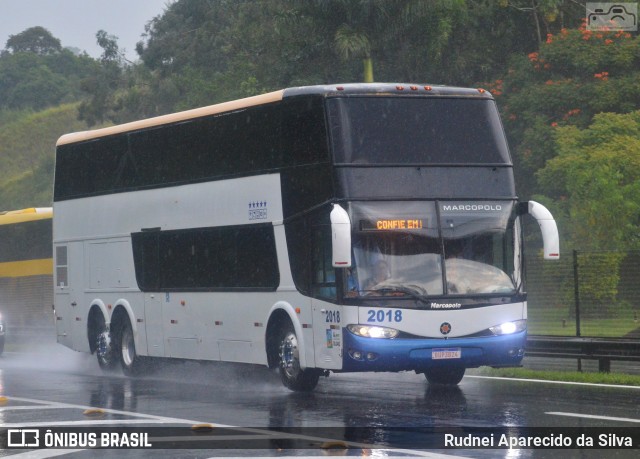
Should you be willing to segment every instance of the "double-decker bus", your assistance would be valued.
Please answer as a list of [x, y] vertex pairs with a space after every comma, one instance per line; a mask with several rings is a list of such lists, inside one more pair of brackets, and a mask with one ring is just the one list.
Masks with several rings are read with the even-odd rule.
[[468, 367], [519, 365], [524, 353], [527, 315], [522, 252], [521, 217], [530, 213], [540, 224], [546, 258], [558, 258], [558, 232], [551, 214], [538, 202], [518, 202], [510, 156], [494, 99], [486, 90], [399, 84], [349, 84], [345, 85], [300, 87], [97, 130], [63, 135], [57, 143], [54, 195], [55, 306], [58, 342], [79, 351], [96, 353], [101, 367], [120, 366], [128, 376], [145, 371], [154, 357], [252, 363], [278, 368], [284, 385], [293, 390], [310, 390], [329, 372], [408, 371], [423, 372], [430, 383], [457, 384]]
[[53, 269], [52, 250], [52, 208], [29, 208], [27, 209], [0, 212], [0, 315], [0, 354], [4, 346], [5, 325], [9, 324], [13, 328], [20, 327], [47, 326], [51, 329], [51, 307], [53, 300], [52, 273]]

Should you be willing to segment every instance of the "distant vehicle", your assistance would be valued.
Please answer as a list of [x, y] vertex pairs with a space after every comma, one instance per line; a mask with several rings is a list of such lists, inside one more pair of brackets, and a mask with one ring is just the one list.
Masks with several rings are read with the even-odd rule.
[[352, 84], [295, 88], [103, 129], [64, 135], [57, 142], [54, 196], [55, 303], [58, 342], [78, 351], [95, 353], [102, 368], [120, 366], [128, 376], [146, 371], [152, 357], [245, 362], [278, 368], [285, 387], [301, 391], [314, 389], [320, 376], [333, 372], [414, 371], [424, 373], [429, 383], [458, 384], [469, 366], [517, 366], [523, 358], [528, 321], [523, 273], [521, 217], [529, 213], [540, 223], [546, 259], [559, 258], [558, 232], [552, 216], [540, 203], [517, 201], [511, 160], [494, 98], [485, 90], [404, 84]]
[[47, 326], [51, 327], [51, 306], [53, 302], [52, 218], [52, 208], [28, 208], [28, 209], [0, 212], [0, 306], [3, 316], [3, 330], [9, 324], [12, 330], [22, 327]]

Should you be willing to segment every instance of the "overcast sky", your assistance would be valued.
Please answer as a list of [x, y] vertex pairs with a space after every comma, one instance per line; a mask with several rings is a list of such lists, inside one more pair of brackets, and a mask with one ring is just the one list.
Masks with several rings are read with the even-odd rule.
[[137, 60], [135, 46], [141, 39], [146, 24], [154, 17], [162, 13], [173, 0], [0, 0], [0, 49], [4, 49], [8, 38], [34, 26], [42, 26], [51, 32], [53, 36], [59, 39], [63, 47], [74, 47], [86, 52], [95, 59], [101, 55], [102, 49], [97, 45], [95, 35], [98, 30], [104, 30], [110, 35], [117, 36], [120, 49], [126, 51], [126, 57], [130, 60]]

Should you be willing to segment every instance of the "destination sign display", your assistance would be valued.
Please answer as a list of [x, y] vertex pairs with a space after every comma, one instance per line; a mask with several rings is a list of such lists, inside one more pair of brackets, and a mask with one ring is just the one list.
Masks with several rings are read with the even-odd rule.
[[381, 231], [404, 230], [420, 230], [427, 227], [427, 223], [425, 219], [416, 219], [412, 218], [400, 219], [394, 218], [396, 219], [387, 219], [365, 220], [360, 220], [360, 227], [361, 231]]

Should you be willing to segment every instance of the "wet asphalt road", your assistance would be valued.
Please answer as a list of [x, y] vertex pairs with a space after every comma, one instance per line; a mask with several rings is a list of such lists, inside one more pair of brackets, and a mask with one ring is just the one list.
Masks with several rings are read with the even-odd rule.
[[[607, 434], [619, 427], [640, 430], [640, 389], [503, 380], [466, 376], [458, 388], [430, 387], [423, 377], [412, 373], [335, 375], [322, 379], [315, 392], [308, 394], [293, 393], [281, 386], [277, 375], [257, 367], [191, 363], [167, 365], [152, 376], [133, 380], [117, 374], [103, 376], [92, 356], [75, 353], [54, 343], [28, 352], [7, 352], [0, 359], [0, 395], [8, 398], [0, 404], [0, 428], [34, 427], [75, 429], [93, 425], [99, 427], [158, 428], [149, 435], [167, 447], [180, 446], [186, 449], [91, 450], [84, 448], [69, 450], [40, 450], [8, 449], [0, 452], [0, 456], [33, 457], [42, 458], [60, 454], [74, 458], [105, 457], [157, 457], [276, 456], [291, 455], [321, 457], [328, 455], [454, 457], [636, 457], [638, 450], [573, 449], [560, 451], [533, 449], [432, 449], [441, 444], [444, 433], [453, 432], [461, 437], [469, 431], [475, 436], [484, 436], [505, 427], [551, 427], [558, 436], [564, 427], [594, 427]], [[192, 426], [198, 423], [215, 423], [217, 434], [227, 435], [226, 441], [214, 443], [170, 443], [167, 439], [179, 434], [194, 435]], [[328, 444], [326, 439], [349, 439], [349, 444]], [[273, 432], [288, 428], [294, 439]], [[88, 407], [102, 408], [102, 413], [84, 413]], [[168, 426], [180, 427], [175, 433]], [[378, 445], [375, 450], [364, 445]]]

